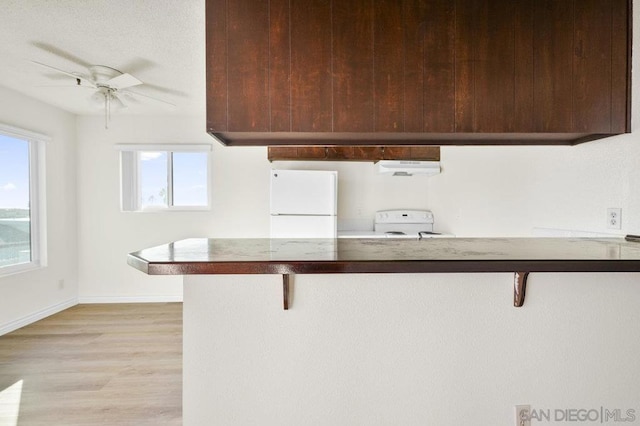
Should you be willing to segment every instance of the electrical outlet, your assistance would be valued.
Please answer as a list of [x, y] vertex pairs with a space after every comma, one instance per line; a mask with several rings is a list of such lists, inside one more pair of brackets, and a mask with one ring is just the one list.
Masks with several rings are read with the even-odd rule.
[[515, 426], [531, 426], [530, 414], [531, 410], [531, 405], [515, 405]]
[[607, 228], [612, 229], [621, 229], [621, 208], [607, 208]]
[[58, 288], [59, 290], [63, 290], [65, 286], [65, 282], [64, 279], [60, 279], [58, 282]]

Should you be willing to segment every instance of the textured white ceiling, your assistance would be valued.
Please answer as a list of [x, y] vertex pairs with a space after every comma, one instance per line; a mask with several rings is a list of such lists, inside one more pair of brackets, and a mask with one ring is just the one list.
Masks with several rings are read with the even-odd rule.
[[[175, 108], [151, 101], [129, 102], [129, 107], [117, 113], [136, 114], [186, 115], [205, 113], [205, 43], [204, 0], [0, 0], [0, 85], [10, 88], [78, 115], [103, 114], [103, 107], [91, 97], [93, 90], [73, 86], [74, 80], [30, 63], [36, 61], [71, 72], [77, 72], [88, 75], [86, 65], [105, 65], [133, 75], [146, 84], [132, 90], [176, 104]], [[48, 85], [68, 85], [72, 87], [38, 87]]]

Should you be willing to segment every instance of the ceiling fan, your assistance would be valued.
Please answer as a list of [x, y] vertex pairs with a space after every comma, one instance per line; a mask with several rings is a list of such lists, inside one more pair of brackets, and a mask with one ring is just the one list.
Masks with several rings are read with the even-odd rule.
[[150, 100], [176, 107], [171, 103], [151, 96], [145, 95], [131, 90], [129, 88], [145, 84], [132, 75], [104, 65], [86, 65], [90, 74], [86, 75], [76, 72], [70, 72], [36, 61], [30, 61], [37, 65], [75, 79], [75, 85], [67, 87], [78, 87], [90, 89], [96, 93], [91, 97], [104, 103], [105, 119], [105, 128], [108, 129], [111, 113], [111, 105], [115, 104], [121, 107], [126, 107], [126, 98], [132, 99], [141, 98], [146, 100]]

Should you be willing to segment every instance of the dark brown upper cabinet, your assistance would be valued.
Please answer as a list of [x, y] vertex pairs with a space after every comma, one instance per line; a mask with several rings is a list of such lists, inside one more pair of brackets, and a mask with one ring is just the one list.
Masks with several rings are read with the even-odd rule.
[[367, 146], [363, 145], [353, 146], [268, 146], [268, 157], [269, 161], [303, 161], [314, 160], [337, 161], [353, 161], [376, 162], [383, 160], [404, 160], [427, 161], [440, 161], [440, 147], [426, 146], [403, 146], [399, 145], [387, 146]]
[[278, 145], [313, 146], [547, 144], [574, 144], [630, 131], [631, 0], [206, 0], [207, 131], [226, 145]]

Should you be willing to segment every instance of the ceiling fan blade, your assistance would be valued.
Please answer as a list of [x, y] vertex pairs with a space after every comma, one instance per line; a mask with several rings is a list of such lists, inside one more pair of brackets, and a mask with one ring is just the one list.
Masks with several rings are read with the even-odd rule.
[[74, 63], [85, 68], [89, 68], [90, 64], [74, 55], [55, 46], [45, 42], [35, 41], [31, 42], [31, 44], [36, 47], [47, 52]]
[[112, 101], [115, 106], [119, 109], [127, 108], [129, 106], [123, 101], [122, 97], [114, 95], [112, 98]]
[[126, 73], [117, 76], [107, 81], [106, 84], [111, 87], [117, 89], [123, 89], [134, 86], [138, 85], [143, 84], [142, 82], [130, 74]]
[[61, 73], [74, 78], [80, 78], [80, 76], [73, 73], [62, 70], [49, 65], [44, 64], [36, 61], [30, 61], [33, 63], [42, 67], [44, 67], [48, 69], [56, 71], [56, 72]]
[[139, 97], [148, 99], [161, 103], [174, 107], [176, 107], [176, 105], [172, 103], [153, 97], [146, 95], [141, 94], [137, 92], [133, 92], [129, 90], [122, 90], [118, 93], [122, 93], [127, 95], [131, 95], [135, 97]]
[[57, 85], [38, 85], [33, 87], [46, 88], [58, 88], [63, 87], [70, 88], [74, 88], [95, 89], [95, 87], [79, 85], [75, 84], [61, 84]]
[[126, 63], [119, 66], [119, 69], [124, 69], [133, 74], [138, 74], [148, 69], [148, 68], [152, 68], [157, 65], [157, 64], [145, 58], [137, 57]]
[[37, 65], [57, 72], [68, 76], [80, 81], [80, 86], [85, 85], [94, 88], [96, 87], [95, 83], [91, 80], [82, 76], [82, 75], [69, 72], [35, 61], [30, 61]]
[[157, 85], [156, 84], [144, 83], [146, 88], [155, 90], [155, 91], [174, 96], [177, 96], [185, 98], [189, 96], [186, 92], [180, 90], [168, 88], [163, 86]]

